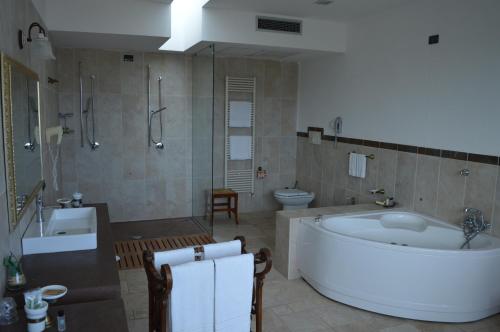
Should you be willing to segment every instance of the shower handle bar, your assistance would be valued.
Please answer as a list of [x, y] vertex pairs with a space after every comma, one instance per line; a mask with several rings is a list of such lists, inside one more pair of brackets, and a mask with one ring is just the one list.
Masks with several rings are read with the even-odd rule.
[[149, 65], [148, 64], [147, 71], [148, 80], [147, 89], [147, 107], [148, 125], [148, 129], [147, 133], [148, 139], [148, 147], [152, 146], [151, 145], [151, 126], [152, 114], [150, 105], [151, 91], [150, 83], [151, 69]]
[[90, 106], [91, 106], [91, 110], [92, 130], [92, 140], [91, 145], [92, 147], [95, 146], [95, 127], [94, 108], [94, 81], [95, 77], [92, 75], [90, 78], [91, 101]]
[[[87, 139], [92, 150], [96, 150], [98, 149], [100, 145], [95, 139], [95, 120], [94, 97], [94, 86], [95, 76], [91, 74], [90, 79], [90, 91], [91, 95], [89, 99], [88, 109], [86, 111], [86, 133]], [[90, 139], [88, 129], [88, 118], [90, 112], [90, 114], [92, 125], [92, 139]]]
[[82, 63], [80, 61], [79, 64], [79, 80], [80, 100], [80, 145], [83, 149], [84, 145], [84, 135], [83, 130], [84, 132], [83, 117], [83, 81], [82, 77], [81, 68]]

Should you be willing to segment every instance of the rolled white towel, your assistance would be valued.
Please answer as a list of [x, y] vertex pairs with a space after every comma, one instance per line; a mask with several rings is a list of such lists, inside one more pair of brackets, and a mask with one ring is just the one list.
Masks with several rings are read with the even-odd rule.
[[154, 265], [157, 271], [160, 271], [162, 265], [167, 264], [171, 266], [195, 261], [195, 255], [194, 248], [182, 248], [184, 249], [168, 250], [169, 251], [154, 252]]
[[173, 283], [170, 299], [170, 332], [214, 332], [214, 260], [207, 261], [199, 261], [182, 264], [171, 267]]
[[204, 250], [204, 259], [214, 259], [229, 256], [235, 256], [241, 254], [241, 247], [242, 245], [240, 240], [229, 241], [225, 242], [209, 244], [203, 246]]
[[251, 321], [251, 306], [253, 285], [254, 263], [254, 258], [253, 254], [245, 254], [243, 255], [233, 256], [215, 259], [215, 332], [246, 332], [250, 331]]

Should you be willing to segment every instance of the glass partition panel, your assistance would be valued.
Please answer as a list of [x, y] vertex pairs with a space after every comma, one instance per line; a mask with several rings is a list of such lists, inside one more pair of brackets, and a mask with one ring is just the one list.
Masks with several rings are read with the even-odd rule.
[[194, 55], [193, 60], [193, 67], [192, 77], [193, 81], [192, 90], [192, 194], [192, 213], [193, 219], [207, 231], [211, 234], [213, 225], [211, 206], [211, 195], [213, 187], [213, 122], [214, 100], [214, 46], [210, 45]]

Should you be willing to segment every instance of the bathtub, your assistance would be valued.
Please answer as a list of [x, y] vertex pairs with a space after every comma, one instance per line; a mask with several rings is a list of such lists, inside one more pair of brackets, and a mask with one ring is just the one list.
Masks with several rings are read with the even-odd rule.
[[471, 243], [471, 249], [459, 250], [464, 240], [461, 228], [450, 225], [442, 221], [412, 212], [405, 211], [379, 212], [323, 217], [319, 220], [304, 217], [299, 224], [299, 240], [297, 244], [297, 263], [300, 275], [316, 290], [327, 297], [349, 305], [378, 313], [412, 319], [442, 322], [466, 322], [478, 320], [500, 312], [500, 239], [481, 233]]

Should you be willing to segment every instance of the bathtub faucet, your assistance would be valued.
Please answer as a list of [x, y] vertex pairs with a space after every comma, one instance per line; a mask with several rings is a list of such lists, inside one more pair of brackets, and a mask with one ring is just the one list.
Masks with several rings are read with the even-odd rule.
[[491, 224], [485, 221], [483, 212], [481, 210], [474, 208], [465, 208], [465, 219], [462, 225], [462, 228], [464, 233], [465, 241], [459, 249], [463, 249], [466, 245], [469, 250], [470, 248], [470, 241], [478, 235], [478, 234], [487, 230], [490, 228]]

